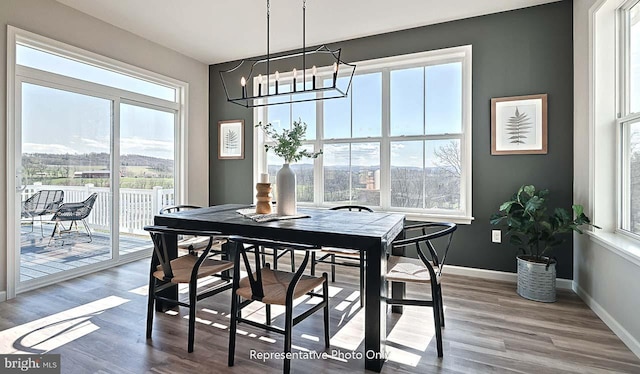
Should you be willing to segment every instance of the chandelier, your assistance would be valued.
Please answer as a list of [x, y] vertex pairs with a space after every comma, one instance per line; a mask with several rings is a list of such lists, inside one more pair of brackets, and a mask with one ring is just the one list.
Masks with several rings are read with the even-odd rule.
[[310, 50], [306, 49], [306, 0], [303, 0], [302, 13], [302, 51], [279, 55], [272, 57], [270, 53], [270, 0], [267, 0], [267, 51], [266, 58], [242, 60], [238, 65], [228, 70], [219, 72], [227, 99], [227, 101], [247, 108], [253, 107], [339, 98], [347, 97], [356, 66], [342, 61], [340, 56], [341, 48], [333, 50], [324, 45]]

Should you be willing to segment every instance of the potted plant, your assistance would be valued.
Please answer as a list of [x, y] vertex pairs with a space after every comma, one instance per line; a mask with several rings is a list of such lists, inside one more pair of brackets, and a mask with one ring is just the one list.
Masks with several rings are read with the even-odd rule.
[[499, 211], [491, 216], [490, 221], [492, 225], [507, 224], [506, 234], [509, 238], [509, 243], [517, 247], [523, 253], [517, 256], [518, 266], [518, 282], [517, 291], [519, 295], [528, 299], [545, 302], [555, 302], [556, 259], [550, 255], [552, 250], [566, 241], [568, 233], [573, 231], [583, 234], [581, 227], [585, 225], [600, 228], [590, 223], [589, 219], [584, 213], [582, 205], [572, 205], [572, 214], [562, 208], [555, 208], [552, 213], [547, 214], [547, 197], [549, 193], [548, 189], [538, 190], [532, 185], [526, 185], [521, 187], [510, 199], [500, 205]]
[[299, 119], [296, 122], [294, 119], [291, 129], [283, 129], [279, 132], [273, 127], [271, 123], [264, 124], [260, 122], [255, 126], [261, 128], [268, 137], [275, 141], [275, 145], [266, 144], [265, 149], [267, 152], [271, 150], [278, 156], [284, 159], [283, 167], [276, 173], [276, 205], [278, 215], [294, 215], [297, 213], [296, 194], [296, 175], [290, 167], [290, 163], [294, 163], [300, 160], [304, 157], [315, 158], [322, 154], [322, 150], [315, 152], [310, 152], [305, 149], [301, 149], [302, 143], [304, 141], [307, 128], [307, 124]]

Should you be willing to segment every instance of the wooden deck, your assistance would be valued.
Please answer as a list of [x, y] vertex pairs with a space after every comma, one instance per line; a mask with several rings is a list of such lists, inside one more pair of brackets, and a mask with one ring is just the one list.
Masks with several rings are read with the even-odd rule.
[[[0, 353], [61, 353], [62, 373], [195, 373], [269, 373], [282, 371], [282, 361], [253, 359], [250, 352], [282, 352], [283, 336], [241, 324], [238, 331], [235, 366], [227, 367], [230, 292], [227, 291], [198, 303], [194, 353], [187, 353], [187, 308], [179, 308], [155, 315], [152, 340], [145, 339], [146, 288], [148, 279], [149, 262], [141, 260], [79, 278], [21, 294], [16, 298], [0, 304]], [[387, 313], [389, 358], [382, 373], [546, 373], [640, 373], [640, 361], [574, 293], [564, 290], [558, 293], [558, 303], [547, 304], [521, 299], [515, 292], [515, 284], [448, 275], [443, 280], [446, 327], [443, 332], [444, 357], [439, 359], [436, 354], [432, 315], [430, 308], [407, 307], [403, 315]], [[363, 311], [359, 305], [357, 269], [340, 267], [335, 284], [330, 282], [330, 326], [331, 348], [325, 351], [322, 341], [322, 313], [317, 313], [294, 327], [293, 352], [313, 352], [343, 355], [363, 352]], [[362, 359], [334, 356], [329, 358], [299, 359], [292, 362], [292, 373], [364, 373]], [[264, 309], [258, 305], [245, 314], [250, 318], [264, 319]], [[409, 296], [418, 296], [426, 291], [411, 286], [408, 290]], [[275, 325], [281, 325], [280, 309], [272, 311]], [[313, 303], [312, 299], [302, 298], [301, 303]], [[320, 265], [318, 270], [325, 271], [327, 267]]]
[[[44, 276], [92, 264], [111, 259], [111, 245], [109, 233], [92, 230], [93, 239], [90, 243], [88, 236], [83, 232], [65, 235], [63, 240], [57, 239], [50, 242], [49, 236], [53, 229], [53, 224], [44, 224], [44, 238], [41, 234], [39, 225], [37, 222], [32, 232], [30, 226], [21, 227], [20, 281], [23, 282]], [[121, 234], [119, 252], [123, 255], [143, 249], [151, 250], [152, 244], [149, 236], [129, 235]]]

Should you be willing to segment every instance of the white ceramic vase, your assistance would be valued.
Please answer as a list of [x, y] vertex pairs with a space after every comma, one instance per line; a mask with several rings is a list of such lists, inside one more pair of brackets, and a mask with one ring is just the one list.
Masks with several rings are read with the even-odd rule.
[[296, 189], [296, 176], [288, 163], [285, 163], [276, 175], [277, 195], [276, 200], [277, 215], [293, 215], [297, 214]]

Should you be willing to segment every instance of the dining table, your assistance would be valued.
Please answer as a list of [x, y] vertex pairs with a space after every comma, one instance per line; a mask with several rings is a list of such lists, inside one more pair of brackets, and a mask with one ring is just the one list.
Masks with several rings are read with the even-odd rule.
[[[365, 291], [365, 299], [364, 350], [363, 354], [365, 369], [380, 372], [387, 356], [386, 345], [386, 305], [387, 289], [384, 278], [387, 266], [386, 255], [391, 243], [403, 230], [405, 217], [401, 214], [383, 212], [365, 213], [313, 208], [298, 208], [298, 214], [304, 218], [274, 220], [265, 222], [258, 222], [237, 212], [238, 210], [251, 208], [251, 205], [233, 204], [226, 204], [154, 216], [155, 225], [181, 229], [216, 231], [224, 235], [238, 235], [248, 237], [339, 248], [353, 249], [366, 252]], [[177, 254], [177, 245], [173, 244], [169, 247]], [[169, 243], [175, 243], [177, 238], [168, 238]]]

